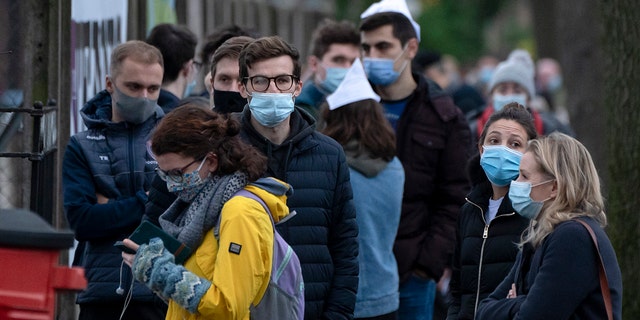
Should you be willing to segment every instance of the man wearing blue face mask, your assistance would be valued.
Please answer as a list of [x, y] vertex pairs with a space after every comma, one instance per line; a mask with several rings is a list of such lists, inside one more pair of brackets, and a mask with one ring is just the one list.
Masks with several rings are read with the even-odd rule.
[[110, 72], [106, 79], [106, 89], [85, 104], [80, 113], [88, 129], [71, 137], [64, 154], [62, 173], [65, 215], [79, 245], [75, 252], [74, 265], [83, 266], [88, 282], [87, 288], [78, 294], [77, 302], [80, 306], [79, 319], [119, 319], [126, 298], [131, 292], [131, 301], [122, 319], [164, 319], [166, 305], [143, 285], [134, 283], [128, 266], [121, 270], [121, 251], [112, 245], [115, 241], [124, 239], [138, 226], [144, 213], [148, 190], [155, 173], [156, 162], [147, 152], [146, 143], [148, 136], [164, 114], [156, 102], [158, 98], [163, 76], [163, 57], [158, 49], [141, 41], [130, 41], [116, 47], [112, 52]]
[[257, 39], [243, 47], [239, 58], [241, 82], [239, 86], [241, 94], [248, 99], [248, 105], [241, 114], [233, 114], [239, 117], [242, 125], [241, 136], [268, 157], [267, 175], [289, 182], [296, 192], [288, 198], [287, 206], [298, 213], [296, 217], [277, 226], [280, 233], [293, 248], [300, 259], [305, 286], [305, 319], [349, 319], [353, 317], [358, 283], [358, 232], [348, 166], [345, 154], [340, 144], [315, 130], [315, 120], [308, 114], [295, 106], [295, 100], [301, 90], [299, 55], [297, 50], [278, 36]]
[[335, 91], [355, 59], [359, 57], [359, 53], [360, 37], [355, 27], [351, 22], [345, 21], [335, 22], [337, 21], [326, 19], [314, 30], [309, 51], [311, 54], [307, 59], [307, 65], [311, 73], [310, 81], [306, 81], [299, 96], [298, 96], [295, 103], [316, 118], [320, 104], [325, 101], [327, 96]]
[[400, 278], [400, 298], [399, 319], [431, 319], [433, 314], [437, 282], [449, 266], [455, 240], [456, 219], [469, 187], [464, 168], [471, 152], [470, 133], [466, 120], [460, 109], [455, 106], [451, 97], [432, 81], [417, 73], [412, 73], [411, 62], [418, 50], [419, 26], [412, 19], [404, 1], [384, 0], [374, 4], [361, 15], [360, 34], [365, 71], [377, 94], [381, 97], [387, 118], [396, 130], [397, 154], [405, 170], [405, 180], [401, 219], [394, 247]]
[[485, 124], [493, 113], [499, 111], [506, 105], [512, 102], [516, 102], [526, 107], [530, 112], [533, 118], [537, 133], [540, 135], [547, 135], [555, 130], [569, 135], [573, 135], [572, 129], [567, 125], [558, 120], [551, 112], [542, 111], [531, 108], [531, 100], [535, 95], [534, 74], [535, 76], [534, 64], [528, 52], [521, 49], [516, 49], [510, 53], [508, 59], [498, 64], [493, 73], [488, 85], [489, 99], [490, 103], [479, 116], [470, 123], [470, 127], [475, 138], [479, 137]]
[[180, 104], [180, 100], [186, 97], [190, 96], [196, 84], [196, 79], [199, 64], [194, 59], [197, 42], [197, 37], [191, 30], [184, 26], [165, 23], [166, 24], [159, 24], [154, 27], [145, 41], [159, 49], [163, 56], [165, 66], [162, 86], [158, 100], [158, 104], [162, 107], [164, 112], [168, 113]]

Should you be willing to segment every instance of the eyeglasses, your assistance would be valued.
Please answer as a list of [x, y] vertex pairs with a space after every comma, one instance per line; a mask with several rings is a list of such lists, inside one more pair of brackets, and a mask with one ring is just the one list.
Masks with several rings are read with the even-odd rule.
[[158, 167], [156, 167], [156, 171], [159, 177], [164, 181], [169, 181], [177, 183], [182, 183], [184, 180], [184, 172], [188, 167], [201, 160], [203, 160], [197, 170], [199, 171], [204, 163], [204, 160], [206, 160], [206, 156], [202, 158], [198, 158], [191, 162], [185, 166], [179, 169], [174, 169], [167, 171], [162, 170]]
[[244, 79], [249, 81], [253, 90], [259, 92], [266, 92], [270, 86], [272, 79], [275, 84], [276, 88], [281, 91], [285, 91], [290, 90], [294, 83], [294, 80], [298, 80], [297, 76], [291, 75], [280, 75], [275, 77], [256, 76], [250, 77], [245, 77]]
[[193, 66], [198, 70], [202, 69], [203, 63], [199, 61], [193, 60]]

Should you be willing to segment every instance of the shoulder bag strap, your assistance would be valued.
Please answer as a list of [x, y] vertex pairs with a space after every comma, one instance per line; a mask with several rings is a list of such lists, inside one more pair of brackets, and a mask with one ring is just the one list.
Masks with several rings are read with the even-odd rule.
[[613, 319], [612, 310], [612, 305], [609, 286], [607, 276], [605, 270], [603, 261], [600, 252], [598, 244], [597, 239], [591, 227], [585, 222], [579, 219], [573, 219], [582, 224], [586, 228], [590, 235], [595, 245], [596, 250], [598, 254], [599, 262], [599, 271], [600, 285], [603, 298], [604, 301], [608, 319], [611, 320]]

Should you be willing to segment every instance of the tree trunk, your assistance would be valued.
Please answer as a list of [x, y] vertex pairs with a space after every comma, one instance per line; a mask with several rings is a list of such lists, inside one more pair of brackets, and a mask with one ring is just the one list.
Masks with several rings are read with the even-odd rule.
[[640, 207], [640, 197], [637, 193], [640, 189], [640, 72], [640, 24], [640, 3], [636, 0], [602, 0], [600, 8], [604, 24], [603, 48], [605, 68], [605, 106], [608, 116], [608, 147], [610, 182], [608, 198], [609, 206], [608, 214], [610, 225], [608, 232], [614, 245], [622, 272], [624, 288], [623, 311], [623, 319], [636, 319], [640, 313], [640, 241], [639, 233], [640, 227], [640, 215], [637, 211]]
[[558, 60], [560, 59], [558, 44], [557, 23], [556, 0], [535, 0], [530, 2], [532, 10], [532, 15], [534, 23], [534, 34], [536, 45], [537, 58], [552, 58]]
[[605, 110], [603, 104], [603, 81], [601, 44], [602, 25], [597, 14], [597, 0], [564, 0], [555, 2], [557, 17], [557, 36], [560, 54], [559, 61], [562, 67], [564, 83], [567, 93], [566, 106], [570, 116], [571, 125], [575, 132], [578, 139], [587, 147], [591, 154], [606, 189], [608, 185], [608, 178], [606, 174], [608, 156], [606, 146], [606, 123]]

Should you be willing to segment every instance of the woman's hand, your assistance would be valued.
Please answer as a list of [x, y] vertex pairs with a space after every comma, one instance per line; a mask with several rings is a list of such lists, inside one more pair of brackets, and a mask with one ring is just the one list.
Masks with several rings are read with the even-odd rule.
[[[122, 257], [125, 263], [130, 267], [132, 267], [134, 259], [135, 259], [135, 254], [130, 254], [123, 252], [122, 253]], [[138, 248], [139, 250], [139, 245], [129, 239], [123, 239], [123, 244], [127, 247], [137, 252]]]
[[512, 283], [511, 289], [510, 289], [506, 298], [509, 299], [515, 298], [517, 297], [515, 283]]

